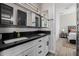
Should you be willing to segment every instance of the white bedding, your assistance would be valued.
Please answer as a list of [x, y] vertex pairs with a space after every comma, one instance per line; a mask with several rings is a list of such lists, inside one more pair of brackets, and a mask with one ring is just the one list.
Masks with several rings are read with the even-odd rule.
[[76, 40], [76, 32], [70, 32], [68, 36], [68, 41], [72, 40]]

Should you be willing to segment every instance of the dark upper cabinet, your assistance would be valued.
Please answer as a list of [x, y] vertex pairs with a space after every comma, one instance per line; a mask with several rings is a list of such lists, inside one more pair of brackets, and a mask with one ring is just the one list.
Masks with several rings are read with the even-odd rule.
[[0, 24], [7, 25], [12, 25], [14, 23], [10, 20], [7, 19], [10, 19], [11, 19], [11, 18], [13, 15], [13, 8], [5, 4], [2, 4], [1, 2], [0, 7], [1, 16], [0, 20]]
[[20, 11], [22, 10], [17, 10], [17, 25], [20, 26], [26, 26], [27, 15], [26, 12]]

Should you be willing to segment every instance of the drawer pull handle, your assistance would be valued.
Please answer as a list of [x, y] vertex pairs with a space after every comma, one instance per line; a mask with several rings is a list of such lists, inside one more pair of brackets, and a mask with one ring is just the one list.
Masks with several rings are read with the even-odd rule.
[[41, 46], [40, 44], [39, 48], [43, 47]]
[[47, 47], [49, 45], [49, 41], [47, 41]]
[[37, 52], [40, 54], [43, 52], [41, 51]]
[[38, 41], [41, 42], [41, 40]]

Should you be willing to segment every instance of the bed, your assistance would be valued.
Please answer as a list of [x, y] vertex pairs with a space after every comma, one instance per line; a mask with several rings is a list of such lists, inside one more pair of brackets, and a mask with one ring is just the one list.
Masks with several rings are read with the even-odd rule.
[[68, 26], [68, 34], [67, 39], [68, 37], [68, 42], [72, 43], [76, 43], [76, 26]]

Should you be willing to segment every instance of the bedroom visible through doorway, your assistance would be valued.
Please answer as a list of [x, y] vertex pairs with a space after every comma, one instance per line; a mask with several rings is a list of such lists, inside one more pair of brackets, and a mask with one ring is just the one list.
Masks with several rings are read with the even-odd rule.
[[57, 35], [56, 48], [56, 55], [59, 56], [75, 56], [76, 54], [76, 4], [75, 3], [71, 3], [63, 4], [65, 3], [58, 4], [57, 2], [56, 7], [56, 17], [58, 25], [56, 29], [57, 33], [58, 37]]

